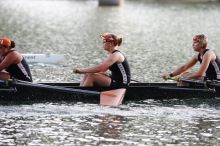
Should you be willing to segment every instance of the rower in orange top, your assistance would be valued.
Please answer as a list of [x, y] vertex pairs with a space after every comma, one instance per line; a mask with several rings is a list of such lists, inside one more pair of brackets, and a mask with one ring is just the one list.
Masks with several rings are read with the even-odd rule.
[[15, 46], [15, 42], [5, 37], [1, 38], [0, 39], [0, 80], [7, 80], [13, 78], [17, 79], [31, 82], [32, 80], [32, 78], [29, 67], [22, 55], [16, 51], [11, 48], [14, 48]]
[[[208, 49], [207, 48], [208, 41], [207, 37], [203, 34], [198, 34], [193, 37], [193, 41], [192, 46], [194, 50], [194, 51], [198, 52], [198, 54], [194, 56], [185, 64], [176, 69], [169, 74], [164, 74], [163, 77], [165, 79], [171, 77], [173, 77], [179, 75], [184, 78], [190, 79], [205, 80], [220, 80], [220, 60], [216, 54], [212, 51]], [[185, 72], [189, 69], [194, 66], [197, 62], [200, 62], [200, 67], [198, 71], [189, 73], [190, 72]]]
[[[120, 38], [113, 34], [109, 33], [106, 33], [101, 35], [101, 36], [103, 40], [103, 49], [107, 51], [109, 55], [108, 58], [99, 65], [83, 69], [74, 69], [74, 73], [85, 74], [84, 78], [81, 83], [81, 86], [127, 86], [130, 82], [130, 70], [129, 65], [126, 58], [125, 57], [118, 49], [122, 42], [122, 38]], [[108, 70], [112, 71], [110, 76], [108, 76], [106, 72]]]

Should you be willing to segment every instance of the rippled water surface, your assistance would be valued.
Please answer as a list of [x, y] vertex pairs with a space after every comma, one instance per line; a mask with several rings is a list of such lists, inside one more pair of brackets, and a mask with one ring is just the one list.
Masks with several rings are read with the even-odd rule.
[[[123, 36], [123, 44], [121, 48], [130, 63], [132, 71], [132, 78], [136, 80], [148, 82], [163, 82], [159, 77], [163, 72], [169, 71], [178, 66], [194, 54], [191, 47], [191, 41], [194, 34], [203, 33], [207, 35], [209, 39], [209, 47], [219, 54], [220, 43], [219, 39], [220, 29], [220, 14], [219, 3], [210, 3], [188, 2], [176, 3], [160, 1], [136, 0], [132, 1], [126, 0], [122, 7], [98, 7], [98, 2], [93, 0], [0, 0], [0, 36], [6, 36], [14, 40], [17, 44], [16, 49], [22, 53], [56, 53], [65, 55], [66, 60], [57, 65], [39, 64], [32, 64], [31, 67], [34, 81], [71, 81], [76, 82], [80, 80], [83, 76], [71, 74], [74, 67], [84, 67], [100, 63], [107, 56], [102, 48], [102, 44], [99, 34], [106, 32], [112, 32]], [[0, 145], [133, 145], [191, 145], [218, 146], [220, 141], [220, 98], [203, 100], [196, 99], [188, 100], [166, 100], [162, 101], [148, 100], [141, 103], [127, 103], [118, 107], [104, 107], [94, 104], [72, 103], [56, 103], [14, 104], [1, 103], [0, 110]]]
[[[170, 101], [175, 103], [179, 103], [179, 105], [175, 104], [169, 105], [166, 100], [165, 102], [148, 100], [143, 104], [128, 103], [119, 107], [103, 107], [98, 105], [77, 103], [67, 104], [42, 104], [24, 105], [2, 106], [0, 108], [0, 144], [5, 145], [9, 144], [16, 145], [43, 145], [47, 144], [62, 145], [141, 145], [159, 145], [168, 144], [173, 145], [177, 144], [184, 145], [218, 145], [220, 133], [220, 121], [219, 108], [213, 107], [209, 105], [205, 105], [195, 99], [195, 103], [200, 103], [193, 107], [189, 105], [186, 105], [187, 101]], [[219, 102], [219, 98], [214, 100]], [[183, 104], [180, 102], [186, 102]]]

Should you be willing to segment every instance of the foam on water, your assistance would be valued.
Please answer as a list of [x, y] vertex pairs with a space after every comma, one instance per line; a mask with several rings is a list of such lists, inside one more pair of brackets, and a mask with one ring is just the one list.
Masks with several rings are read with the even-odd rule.
[[150, 100], [146, 103], [140, 103], [142, 104], [134, 103], [130, 103], [122, 105], [118, 107], [101, 106], [97, 104], [72, 103], [48, 103], [44, 104], [22, 105], [0, 106], [0, 116], [20, 116], [24, 117], [35, 116], [48, 116], [52, 115], [59, 116], [71, 116], [75, 117], [84, 116], [100, 115], [100, 116], [109, 114], [114, 115], [118, 115], [128, 117], [142, 117], [140, 116], [149, 117], [166, 118], [170, 119], [183, 120], [189, 120], [201, 117], [212, 118], [220, 118], [220, 109], [215, 107], [211, 107], [208, 105], [199, 105], [195, 107], [184, 105], [177, 105], [167, 106], [162, 104], [158, 101]]

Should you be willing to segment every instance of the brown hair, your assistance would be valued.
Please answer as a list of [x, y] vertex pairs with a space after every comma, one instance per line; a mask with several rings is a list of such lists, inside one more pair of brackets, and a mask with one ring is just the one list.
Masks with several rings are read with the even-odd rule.
[[9, 47], [14, 48], [15, 48], [16, 45], [14, 41], [11, 41], [11, 46]]
[[193, 36], [201, 43], [203, 48], [205, 49], [207, 46], [208, 42], [208, 38], [203, 34], [200, 34]]

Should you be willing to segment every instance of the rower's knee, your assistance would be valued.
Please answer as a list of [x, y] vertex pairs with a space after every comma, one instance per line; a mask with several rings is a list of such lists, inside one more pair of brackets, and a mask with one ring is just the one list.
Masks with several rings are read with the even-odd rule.
[[190, 84], [185, 82], [179, 81], [178, 83], [177, 81], [177, 86], [180, 87], [189, 87], [190, 85]]
[[85, 86], [89, 87], [94, 85], [94, 76], [96, 75], [92, 74], [87, 74], [85, 75], [85, 79], [83, 85], [84, 86]]

